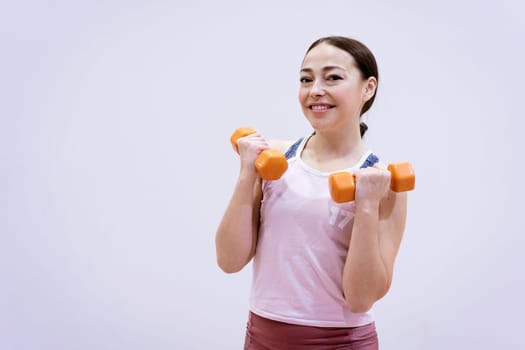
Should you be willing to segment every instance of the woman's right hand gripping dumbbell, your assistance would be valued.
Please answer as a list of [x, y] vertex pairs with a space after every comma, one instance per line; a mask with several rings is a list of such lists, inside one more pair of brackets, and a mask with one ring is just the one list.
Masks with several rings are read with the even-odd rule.
[[236, 130], [230, 138], [234, 150], [240, 155], [241, 167], [241, 171], [246, 171], [250, 172], [255, 170], [260, 177], [265, 180], [276, 180], [280, 178], [287, 169], [288, 163], [285, 157], [280, 151], [272, 149], [266, 140], [258, 133], [254, 129], [244, 127]]

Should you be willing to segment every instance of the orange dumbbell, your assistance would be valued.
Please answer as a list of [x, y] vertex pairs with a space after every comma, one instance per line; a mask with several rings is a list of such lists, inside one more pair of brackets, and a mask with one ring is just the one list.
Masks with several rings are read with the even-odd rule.
[[[260, 177], [265, 180], [276, 180], [280, 178], [288, 168], [288, 163], [286, 157], [279, 150], [269, 149], [261, 152], [256, 159], [254, 163], [256, 169]], [[243, 127], [238, 129], [231, 135], [230, 140], [235, 151], [239, 153], [237, 141], [240, 138], [256, 133], [255, 130], [247, 127]]]
[[[329, 183], [331, 198], [337, 203], [342, 203], [352, 201], [355, 199], [355, 190], [356, 186], [355, 181], [355, 176], [348, 172], [337, 172], [339, 173], [334, 173], [329, 176]], [[397, 163], [389, 164], [387, 169], [391, 174], [391, 190], [395, 192], [403, 192], [413, 190], [415, 187], [415, 173], [413, 168], [409, 162]]]

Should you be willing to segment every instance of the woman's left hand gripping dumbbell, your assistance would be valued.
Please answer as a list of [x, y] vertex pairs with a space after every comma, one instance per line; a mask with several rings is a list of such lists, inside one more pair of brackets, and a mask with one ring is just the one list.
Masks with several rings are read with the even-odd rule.
[[411, 164], [407, 162], [389, 164], [386, 169], [379, 165], [375, 165], [372, 167], [360, 169], [353, 174], [345, 171], [331, 174], [329, 178], [329, 183], [331, 196], [335, 202], [342, 203], [355, 200], [358, 201], [369, 201], [374, 200], [378, 203], [390, 188], [393, 192], [401, 192], [410, 191], [415, 188], [415, 173]]

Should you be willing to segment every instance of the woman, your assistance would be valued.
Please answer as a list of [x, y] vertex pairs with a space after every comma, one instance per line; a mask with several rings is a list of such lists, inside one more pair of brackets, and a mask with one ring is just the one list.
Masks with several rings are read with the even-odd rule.
[[[258, 133], [241, 138], [238, 142], [241, 164], [240, 174], [231, 199], [216, 234], [217, 263], [227, 274], [239, 271], [253, 259], [253, 279], [245, 349], [378, 349], [378, 341], [374, 321], [369, 311], [375, 302], [384, 296], [391, 285], [394, 263], [404, 231], [406, 216], [406, 194], [390, 191], [390, 174], [366, 146], [362, 138], [367, 128], [360, 118], [372, 105], [377, 90], [378, 72], [374, 56], [364, 44], [350, 38], [332, 36], [316, 40], [307, 51], [300, 70], [299, 100], [304, 114], [315, 132], [296, 142], [268, 142]], [[261, 181], [253, 165], [258, 153], [271, 147], [285, 151], [290, 165], [282, 178], [276, 181]], [[346, 169], [356, 175], [355, 201], [337, 204], [329, 197], [328, 174]]]

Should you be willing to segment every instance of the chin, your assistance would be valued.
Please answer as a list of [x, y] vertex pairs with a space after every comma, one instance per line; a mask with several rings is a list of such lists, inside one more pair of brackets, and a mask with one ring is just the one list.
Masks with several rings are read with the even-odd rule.
[[314, 130], [319, 131], [328, 130], [334, 127], [329, 121], [320, 119], [321, 118], [308, 118], [308, 120], [311, 126]]

